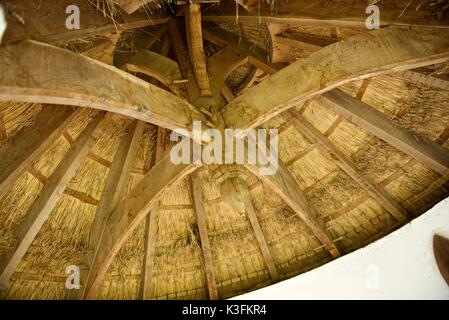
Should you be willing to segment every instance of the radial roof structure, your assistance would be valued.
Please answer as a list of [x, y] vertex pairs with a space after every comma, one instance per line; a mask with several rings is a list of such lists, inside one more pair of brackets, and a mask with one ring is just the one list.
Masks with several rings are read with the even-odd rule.
[[[13, 0], [3, 3], [8, 25], [0, 46], [0, 281], [2, 299], [225, 299], [281, 281], [323, 265], [383, 237], [418, 216], [449, 195], [449, 1], [370, 1], [334, 0], [325, 1], [239, 0], [176, 1], [148, 0], [53, 0], [37, 1]], [[277, 170], [272, 175], [261, 175], [261, 154], [257, 163], [174, 163], [169, 153], [176, 144], [171, 131], [182, 129], [199, 144], [208, 144], [208, 138], [191, 136], [194, 122], [199, 120], [203, 129], [278, 130]], [[380, 11], [379, 29], [375, 27], [376, 9]]]

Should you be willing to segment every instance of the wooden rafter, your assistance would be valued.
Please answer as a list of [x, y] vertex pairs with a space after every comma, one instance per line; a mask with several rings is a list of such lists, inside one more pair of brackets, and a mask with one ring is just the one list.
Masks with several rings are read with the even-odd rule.
[[166, 191], [196, 169], [197, 165], [173, 165], [168, 154], [152, 168], [144, 177], [141, 181], [116, 207], [111, 213], [107, 222], [94, 259], [89, 277], [86, 282], [86, 286], [84, 298], [89, 299], [95, 299], [103, 279], [112, 261], [123, 245], [135, 229], [151, 210], [151, 209], [160, 199]]
[[[260, 176], [257, 165], [246, 165], [249, 171], [256, 175], [263, 181], [291, 207], [312, 231], [323, 244], [333, 257], [337, 257], [341, 255], [336, 245], [332, 242], [331, 237], [321, 222], [317, 219], [314, 211], [308, 204], [304, 194], [290, 173], [281, 162], [280, 167], [276, 174], [272, 176]], [[218, 76], [215, 78], [214, 84], [221, 93], [224, 88], [226, 90], [225, 80], [232, 70], [242, 64], [241, 58], [246, 57], [246, 51], [231, 45], [230, 45], [209, 59], [209, 70]], [[227, 39], [227, 43], [233, 43], [234, 39], [230, 37], [227, 33], [223, 32], [221, 37]], [[276, 67], [271, 67], [272, 64], [266, 63], [261, 59], [263, 64], [267, 66], [271, 73], [277, 72]], [[227, 98], [232, 99], [232, 94]], [[238, 57], [241, 59], [234, 59]]]
[[[106, 179], [105, 186], [101, 196], [89, 234], [89, 251], [84, 260], [89, 269], [89, 273], [82, 279], [85, 284], [89, 277], [94, 259], [108, 219], [111, 212], [118, 202], [125, 194], [126, 189], [133, 163], [136, 156], [136, 150], [138, 147], [140, 139], [143, 133], [143, 123], [139, 121], [135, 120], [126, 129], [125, 134], [122, 138], [113, 160], [111, 168]], [[76, 298], [82, 298], [82, 292], [81, 295]]]
[[0, 101], [19, 101], [74, 105], [100, 109], [110, 111], [174, 130], [180, 128], [189, 129], [193, 119], [204, 120], [202, 115], [191, 105], [185, 101], [164, 90], [152, 85], [125, 72], [97, 61], [82, 56], [69, 51], [34, 41], [26, 41], [15, 45], [7, 46], [0, 49], [0, 72], [2, 76], [0, 80]]
[[315, 210], [309, 206], [305, 195], [294, 178], [282, 162], [279, 159], [279, 167], [277, 171], [274, 175], [261, 175], [259, 172], [259, 167], [256, 165], [247, 164], [246, 168], [263, 182], [289, 206], [300, 218], [316, 237], [324, 246], [329, 253], [335, 258], [339, 257], [341, 255], [340, 251], [333, 241], [331, 236], [322, 222], [317, 217]]
[[[161, 203], [160, 202], [151, 209], [151, 213], [146, 217], [144, 235], [144, 257], [142, 266], [141, 279], [139, 290], [139, 298], [143, 300], [151, 299], [153, 287], [152, 285], [154, 270], [154, 264], [156, 244], [156, 239], [158, 230], [157, 223], [160, 212]], [[167, 130], [158, 127], [157, 132], [157, 137], [156, 141], [155, 152], [153, 152], [150, 166], [153, 166], [162, 159], [166, 146], [165, 144], [166, 140]]]
[[88, 111], [79, 109], [75, 113], [69, 108], [59, 108], [51, 106], [44, 106], [43, 110], [37, 115], [34, 125], [25, 127], [11, 140], [0, 147], [0, 160], [2, 168], [0, 172], [0, 199], [12, 187], [17, 180], [35, 160], [36, 160], [57, 140], [66, 129], [72, 121], [82, 113]]
[[[245, 129], [255, 128], [278, 114], [316, 95], [321, 94], [347, 82], [358, 79], [363, 79], [393, 71], [399, 71], [442, 62], [449, 60], [449, 29], [391, 27], [355, 36], [324, 48], [301, 60], [290, 65], [257, 86], [249, 90], [226, 106], [223, 113], [224, 119], [228, 127], [233, 127]], [[354, 55], [360, 58], [354, 60]]]
[[344, 154], [334, 146], [330, 140], [303, 118], [291, 110], [290, 115], [293, 120], [293, 124], [296, 129], [324, 153], [332, 161], [333, 161], [355, 181], [369, 194], [394, 216], [399, 221], [405, 221], [407, 217], [407, 211], [399, 205], [393, 197], [388, 194], [386, 190], [383, 189], [366, 177], [362, 176], [355, 164]]
[[331, 91], [323, 94], [323, 103], [332, 110], [374, 135], [390, 144], [423, 164], [444, 175], [449, 173], [449, 150], [437, 144], [417, 135], [406, 132], [397, 124], [393, 121], [389, 119], [382, 113], [362, 102], [351, 97], [338, 89], [335, 89]]
[[272, 279], [275, 282], [279, 281], [280, 278], [278, 269], [277, 268], [260, 225], [257, 217], [255, 209], [251, 200], [249, 190], [246, 190], [245, 195], [244, 202], [247, 215], [254, 232], [257, 241], [262, 253], [265, 263], [267, 266]]
[[185, 6], [185, 10], [186, 32], [190, 58], [196, 80], [201, 91], [201, 95], [210, 95], [211, 93], [205, 55], [203, 45], [201, 18], [201, 5], [191, 3]]
[[179, 65], [181, 73], [184, 79], [189, 80], [186, 84], [186, 89], [189, 99], [189, 101], [193, 103], [195, 101], [201, 96], [200, 88], [199, 88], [195, 79], [192, 67], [189, 60], [189, 55], [187, 45], [181, 35], [180, 27], [175, 19], [171, 19], [167, 24], [168, 28], [168, 32], [176, 59]]
[[445, 90], [449, 90], [449, 78], [441, 78], [435, 75], [428, 74], [426, 68], [418, 68], [420, 69], [401, 71], [403, 72], [397, 72], [396, 74], [401, 77], [411, 81], [417, 84], [421, 84], [430, 88]]
[[[109, 17], [104, 15], [87, 1], [59, 0], [47, 0], [44, 2], [32, 2], [25, 0], [14, 0], [15, 10], [20, 13], [23, 19], [26, 23], [22, 24], [14, 19], [8, 22], [9, 26], [4, 38], [4, 43], [15, 42], [27, 39], [32, 39], [53, 44], [57, 44], [110, 33], [114, 33], [166, 23], [170, 19], [165, 12], [156, 12], [150, 17], [144, 12], [124, 16], [119, 20], [114, 21]], [[75, 4], [79, 7], [81, 14], [81, 28], [78, 30], [67, 30], [66, 25], [67, 16], [65, 13], [67, 6]]]
[[107, 117], [104, 117], [104, 112], [101, 112], [90, 122], [67, 152], [62, 160], [48, 180], [43, 189], [29, 209], [24, 219], [19, 226], [16, 233], [17, 242], [5, 253], [0, 261], [0, 285], [5, 286], [8, 281], [27, 251], [39, 231], [49, 216], [60, 196], [86, 157], [88, 152], [94, 145], [103, 132], [104, 129], [107, 124]]
[[[317, 214], [313, 208], [309, 205], [305, 195], [296, 181], [285, 165], [275, 153], [274, 157], [278, 159], [278, 167], [275, 173], [271, 175], [262, 175], [257, 164], [246, 163], [245, 166], [251, 173], [257, 177], [264, 183], [288, 205], [304, 223], [324, 246], [329, 253], [335, 258], [339, 257], [341, 253], [339, 248], [333, 241], [332, 237], [323, 223], [317, 216]], [[266, 145], [260, 145], [265, 142], [258, 139], [257, 143], [258, 143], [261, 150], [267, 150]], [[259, 153], [257, 157], [267, 157], [267, 155]], [[274, 152], [274, 150], [270, 150], [270, 154]], [[269, 161], [263, 161], [263, 163], [269, 163]]]
[[[299, 1], [287, 1], [277, 4], [274, 11], [266, 1], [260, 1], [257, 5], [257, 11], [249, 12], [242, 10], [239, 11], [238, 17], [236, 17], [235, 8], [230, 7], [224, 8], [223, 7], [211, 8], [203, 13], [203, 21], [218, 22], [230, 22], [235, 23], [236, 19], [240, 23], [252, 23], [256, 24], [265, 23], [277, 23], [289, 25], [307, 25], [325, 27], [349, 27], [366, 28], [366, 20], [368, 16], [366, 12], [367, 3], [363, 1], [344, 0], [334, 4], [329, 2], [311, 1], [306, 3]], [[381, 27], [392, 25], [417, 26], [437, 26], [443, 28], [449, 27], [449, 22], [442, 19], [431, 18], [431, 12], [422, 8], [420, 10], [416, 10], [410, 5], [409, 0], [397, 0], [381, 4]]]
[[107, 177], [103, 191], [90, 232], [90, 241], [91, 249], [96, 249], [104, 226], [111, 211], [125, 194], [126, 189], [132, 167], [136, 156], [136, 152], [143, 132], [144, 123], [134, 120], [127, 128], [114, 157], [112, 164]]
[[192, 193], [192, 200], [194, 204], [200, 237], [202, 250], [204, 261], [205, 273], [209, 297], [212, 301], [218, 299], [218, 293], [215, 278], [215, 274], [214, 270], [212, 253], [208, 234], [206, 221], [205, 216], [205, 211], [203, 203], [203, 197], [200, 180], [197, 174], [193, 173], [190, 181]]

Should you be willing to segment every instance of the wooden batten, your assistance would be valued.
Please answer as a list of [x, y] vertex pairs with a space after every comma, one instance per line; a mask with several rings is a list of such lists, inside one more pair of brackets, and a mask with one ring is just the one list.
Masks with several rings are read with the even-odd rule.
[[33, 126], [25, 127], [10, 141], [0, 147], [0, 157], [2, 165], [2, 169], [0, 173], [0, 198], [11, 188], [17, 180], [35, 160], [42, 156], [45, 151], [60, 137], [72, 121], [82, 114], [88, 112], [88, 110], [79, 109], [75, 112], [69, 108], [53, 106], [44, 106], [43, 110], [39, 113]]

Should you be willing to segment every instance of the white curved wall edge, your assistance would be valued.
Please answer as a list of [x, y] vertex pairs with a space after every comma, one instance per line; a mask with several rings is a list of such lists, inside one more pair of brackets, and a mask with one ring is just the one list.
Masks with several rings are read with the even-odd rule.
[[432, 236], [436, 233], [449, 238], [449, 197], [422, 215], [393, 233], [365, 247], [309, 272], [259, 290], [233, 298], [237, 300], [242, 299], [254, 300], [275, 299], [283, 300], [300, 299], [449, 299], [449, 288], [439, 272], [433, 256]]
[[0, 4], [0, 43], [1, 43], [3, 35], [6, 29], [7, 24], [5, 18], [4, 12], [2, 7]]

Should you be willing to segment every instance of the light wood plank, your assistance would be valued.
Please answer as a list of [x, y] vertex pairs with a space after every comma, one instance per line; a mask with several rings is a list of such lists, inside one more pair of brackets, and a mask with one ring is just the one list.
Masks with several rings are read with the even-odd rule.
[[382, 113], [366, 104], [351, 97], [338, 89], [335, 89], [331, 91], [323, 94], [323, 104], [327, 107], [374, 135], [414, 158], [418, 161], [432, 169], [444, 175], [449, 173], [449, 150], [437, 144], [418, 135], [410, 133], [406, 131], [393, 121], [389, 119]]
[[[372, 76], [424, 66], [449, 60], [449, 30], [445, 29], [425, 28], [411, 28], [390, 27], [355, 36], [326, 47], [286, 67], [236, 99], [225, 107], [223, 116], [228, 127], [232, 127], [244, 129], [255, 128], [278, 114], [311, 98], [353, 80], [368, 78]], [[354, 61], [354, 56], [359, 57]]]
[[89, 151], [94, 145], [103, 132], [107, 122], [102, 111], [90, 122], [67, 152], [63, 159], [48, 180], [43, 189], [29, 209], [24, 219], [19, 226], [16, 233], [17, 242], [3, 256], [0, 260], [0, 285], [5, 286], [20, 262], [42, 226], [48, 218], [57, 201], [72, 178], [76, 173], [79, 167], [86, 158]]
[[213, 258], [209, 239], [207, 230], [207, 226], [205, 216], [205, 211], [203, 203], [203, 196], [201, 186], [201, 182], [197, 174], [193, 173], [191, 176], [191, 181], [192, 199], [193, 203], [194, 203], [198, 226], [201, 242], [201, 246], [203, 254], [205, 271], [206, 279], [208, 290], [210, 300], [214, 300], [218, 299], [218, 293], [215, 280], [215, 275], [213, 263]]
[[369, 194], [399, 221], [403, 221], [407, 219], [408, 215], [405, 209], [401, 207], [397, 201], [383, 189], [366, 177], [363, 177], [354, 163], [344, 154], [333, 145], [331, 141], [322, 134], [302, 117], [291, 111], [290, 115], [293, 120], [293, 124], [296, 129], [324, 153], [330, 160], [334, 162], [365, 190]]
[[41, 157], [46, 150], [59, 138], [73, 120], [77, 118], [82, 113], [88, 112], [85, 110], [79, 109], [75, 112], [69, 108], [56, 107], [50, 106], [44, 106], [43, 110], [37, 115], [34, 125], [25, 127], [19, 131], [19, 133], [9, 141], [0, 147], [0, 160], [2, 168], [0, 171], [0, 198], [2, 198], [8, 190], [10, 190], [19, 177], [25, 172], [28, 166]]

